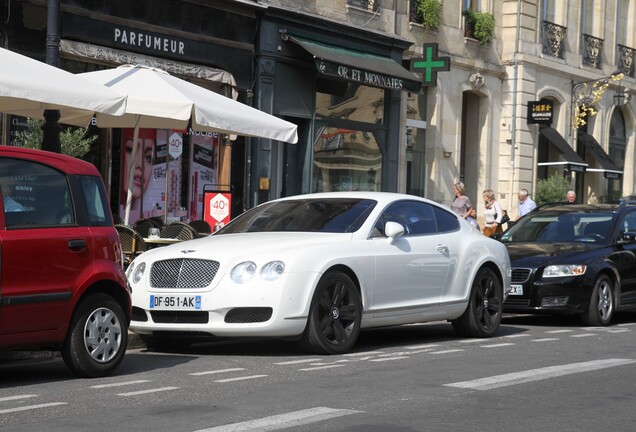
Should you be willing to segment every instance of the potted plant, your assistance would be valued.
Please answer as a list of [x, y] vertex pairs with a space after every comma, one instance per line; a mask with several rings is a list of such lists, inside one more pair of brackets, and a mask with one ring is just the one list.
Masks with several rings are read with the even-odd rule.
[[441, 19], [442, 5], [440, 0], [417, 0], [416, 10], [419, 18], [421, 16], [421, 21], [424, 29], [429, 30], [437, 30], [439, 27]]
[[471, 29], [471, 33], [466, 35], [469, 37], [473, 37], [479, 41], [481, 45], [485, 45], [491, 42], [494, 33], [495, 25], [494, 16], [487, 12], [483, 12], [469, 10], [465, 11], [467, 29]]

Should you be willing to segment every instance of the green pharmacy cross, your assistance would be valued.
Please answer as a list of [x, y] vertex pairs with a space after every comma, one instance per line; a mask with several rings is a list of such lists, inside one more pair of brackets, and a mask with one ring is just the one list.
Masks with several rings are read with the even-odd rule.
[[414, 72], [421, 72], [423, 76], [422, 86], [435, 86], [437, 81], [437, 73], [443, 71], [450, 71], [450, 57], [438, 57], [438, 43], [428, 43], [423, 45], [424, 58], [419, 58], [411, 59], [410, 70]]

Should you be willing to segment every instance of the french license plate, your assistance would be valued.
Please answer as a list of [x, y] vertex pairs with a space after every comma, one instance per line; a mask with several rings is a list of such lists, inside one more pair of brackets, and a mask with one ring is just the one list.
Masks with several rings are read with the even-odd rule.
[[523, 285], [516, 284], [512, 284], [511, 287], [511, 288], [508, 294], [511, 295], [523, 295]]
[[201, 310], [201, 296], [164, 296], [150, 295], [149, 304], [150, 309], [159, 310]]

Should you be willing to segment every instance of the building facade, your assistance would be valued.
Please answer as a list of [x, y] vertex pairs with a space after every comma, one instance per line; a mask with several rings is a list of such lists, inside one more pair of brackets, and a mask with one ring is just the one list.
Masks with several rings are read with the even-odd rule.
[[[491, 188], [514, 220], [516, 214], [518, 189], [525, 188], [534, 194], [537, 182], [555, 173], [565, 175], [582, 202], [608, 202], [635, 193], [636, 81], [633, 62], [636, 50], [636, 0], [469, 0], [438, 2], [439, 15], [423, 15], [420, 5], [430, 6], [435, 0], [258, 0], [123, 1], [61, 0], [60, 55], [62, 68], [79, 72], [143, 61], [299, 125], [298, 145], [251, 138], [201, 138], [183, 130], [184, 155], [175, 169], [165, 168], [164, 177], [179, 170], [178, 201], [171, 204], [174, 216], [196, 217], [201, 182], [231, 189], [236, 195], [234, 214], [270, 199], [301, 193], [337, 190], [379, 190], [404, 192], [451, 204], [453, 183], [461, 179], [479, 214], [483, 211], [482, 190]], [[0, 33], [3, 46], [43, 61], [46, 43], [47, 0], [0, 0]], [[90, 154], [109, 183], [112, 200], [118, 204], [125, 131], [100, 131], [100, 141]], [[192, 185], [194, 144], [209, 147], [214, 171]], [[450, 62], [427, 82], [426, 74], [411, 67], [417, 59], [424, 59], [433, 45], [437, 56]], [[160, 205], [169, 205], [167, 198], [159, 196]], [[148, 202], [145, 209], [154, 211], [155, 202]], [[163, 163], [160, 150], [154, 156]]]

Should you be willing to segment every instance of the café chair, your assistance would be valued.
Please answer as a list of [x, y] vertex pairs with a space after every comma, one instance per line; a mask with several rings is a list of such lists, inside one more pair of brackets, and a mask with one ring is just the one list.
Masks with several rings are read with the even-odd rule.
[[194, 220], [189, 222], [189, 224], [197, 233], [199, 238], [200, 237], [204, 237], [211, 234], [212, 230], [210, 225], [207, 221], [203, 220]]
[[197, 232], [189, 225], [185, 223], [181, 222], [173, 222], [161, 228], [160, 234], [160, 238], [172, 238], [182, 240], [190, 240], [198, 237]]
[[124, 257], [124, 267], [127, 268], [130, 263], [138, 256], [149, 249], [142, 235], [130, 226], [121, 224], [117, 224], [115, 227], [119, 235]]

